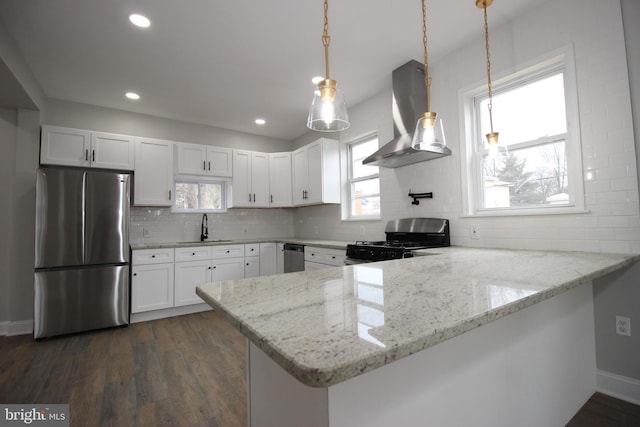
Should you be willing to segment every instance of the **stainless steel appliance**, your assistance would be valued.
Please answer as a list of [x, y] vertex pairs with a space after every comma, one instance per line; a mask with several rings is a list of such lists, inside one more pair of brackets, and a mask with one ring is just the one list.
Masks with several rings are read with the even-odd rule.
[[413, 257], [413, 251], [419, 249], [450, 246], [449, 220], [445, 219], [433, 218], [408, 218], [389, 221], [385, 226], [386, 241], [359, 241], [354, 244], [348, 244], [346, 254], [346, 264], [356, 264], [361, 263]]
[[113, 326], [129, 324], [129, 268], [130, 250], [128, 236], [130, 193], [130, 175], [124, 173], [55, 167], [37, 170], [36, 193], [36, 238], [35, 269], [34, 337], [40, 338]]
[[304, 245], [297, 244], [285, 243], [284, 246], [284, 273], [303, 271], [305, 270]]

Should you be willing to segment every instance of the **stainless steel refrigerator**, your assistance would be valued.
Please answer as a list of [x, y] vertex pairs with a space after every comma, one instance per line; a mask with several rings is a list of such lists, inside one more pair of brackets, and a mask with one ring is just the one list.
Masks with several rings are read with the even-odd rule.
[[38, 168], [37, 177], [35, 279], [34, 338], [40, 338], [120, 325], [129, 324], [129, 265], [130, 251], [128, 235], [130, 196], [130, 174], [68, 168]]

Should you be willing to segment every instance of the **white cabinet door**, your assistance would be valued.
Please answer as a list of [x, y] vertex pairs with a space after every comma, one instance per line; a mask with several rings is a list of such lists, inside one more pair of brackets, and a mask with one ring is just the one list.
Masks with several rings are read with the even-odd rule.
[[276, 265], [277, 254], [276, 253], [277, 248], [275, 243], [260, 243], [260, 276], [266, 276], [276, 274], [277, 270]]
[[245, 257], [244, 277], [247, 278], [260, 276], [260, 257], [256, 256], [252, 257]]
[[268, 207], [270, 195], [269, 192], [269, 167], [268, 154], [243, 150], [233, 150], [233, 169], [234, 171], [232, 184], [233, 202], [233, 207]]
[[174, 303], [174, 263], [166, 263], [162, 264], [156, 264], [132, 266], [131, 307], [131, 312], [136, 313], [167, 308], [173, 307]]
[[270, 203], [269, 169], [269, 158], [267, 153], [253, 152], [251, 154], [251, 191], [253, 195], [252, 207], [269, 207]]
[[206, 175], [206, 146], [197, 144], [178, 143], [177, 146], [178, 157], [177, 171], [179, 174], [200, 175]]
[[211, 282], [211, 261], [197, 261], [175, 262], [175, 289], [174, 306], [182, 306], [202, 303], [203, 301], [200, 297], [196, 295], [195, 288], [200, 285]]
[[294, 151], [292, 155], [293, 171], [293, 180], [292, 184], [293, 190], [293, 205], [302, 205], [306, 204], [306, 197], [308, 185], [308, 152], [306, 146]]
[[244, 264], [244, 257], [242, 258], [237, 258], [215, 259], [212, 264], [212, 274], [211, 281], [230, 280], [235, 280], [244, 278], [245, 265]]
[[91, 137], [91, 151], [90, 155], [91, 167], [122, 170], [134, 170], [134, 154], [135, 150], [133, 137], [122, 135], [108, 133], [92, 132]]
[[228, 148], [216, 147], [207, 147], [207, 174], [212, 176], [227, 177], [232, 177], [232, 150]]
[[40, 163], [71, 166], [83, 166], [88, 167], [90, 164], [89, 156], [91, 132], [82, 130], [44, 125], [46, 126], [42, 126]]
[[276, 256], [276, 274], [280, 274], [284, 273], [284, 243], [277, 243]]
[[233, 150], [233, 170], [232, 189], [233, 207], [248, 207], [252, 206], [251, 177], [251, 152], [246, 150]]
[[292, 155], [289, 151], [282, 153], [269, 153], [269, 180], [270, 198], [269, 202], [271, 207], [291, 207], [293, 203], [292, 200]]
[[[307, 146], [308, 156], [308, 171], [307, 192], [305, 202], [307, 204], [314, 204], [322, 202], [322, 190], [323, 192], [322, 183], [322, 155], [323, 153], [321, 140]], [[336, 169], [334, 173], [339, 175], [340, 170]]]
[[150, 139], [144, 139], [140, 138], [135, 141], [135, 150], [134, 205], [137, 206], [172, 206], [173, 171], [173, 143], [169, 141], [165, 141]]

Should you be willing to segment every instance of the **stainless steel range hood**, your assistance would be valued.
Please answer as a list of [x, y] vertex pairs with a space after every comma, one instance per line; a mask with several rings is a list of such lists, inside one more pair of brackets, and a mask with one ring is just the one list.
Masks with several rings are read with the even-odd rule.
[[394, 139], [364, 160], [363, 164], [394, 168], [446, 156], [451, 155], [451, 151], [446, 147], [432, 149], [428, 151], [415, 150], [411, 146], [412, 136], [419, 117], [426, 109], [426, 88], [424, 80], [424, 65], [414, 60], [412, 60], [393, 71], [392, 76], [392, 84], [393, 94], [392, 111], [394, 126]]

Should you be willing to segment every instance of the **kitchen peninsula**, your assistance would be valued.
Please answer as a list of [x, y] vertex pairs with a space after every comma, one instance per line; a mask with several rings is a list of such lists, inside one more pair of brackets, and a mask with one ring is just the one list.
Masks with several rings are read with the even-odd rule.
[[640, 256], [569, 252], [523, 251], [450, 247], [422, 251], [422, 257], [207, 284], [197, 288], [197, 294], [247, 337], [249, 418], [251, 426], [377, 426], [400, 425], [549, 426], [564, 425], [595, 390], [596, 372], [592, 280], [640, 261]]

